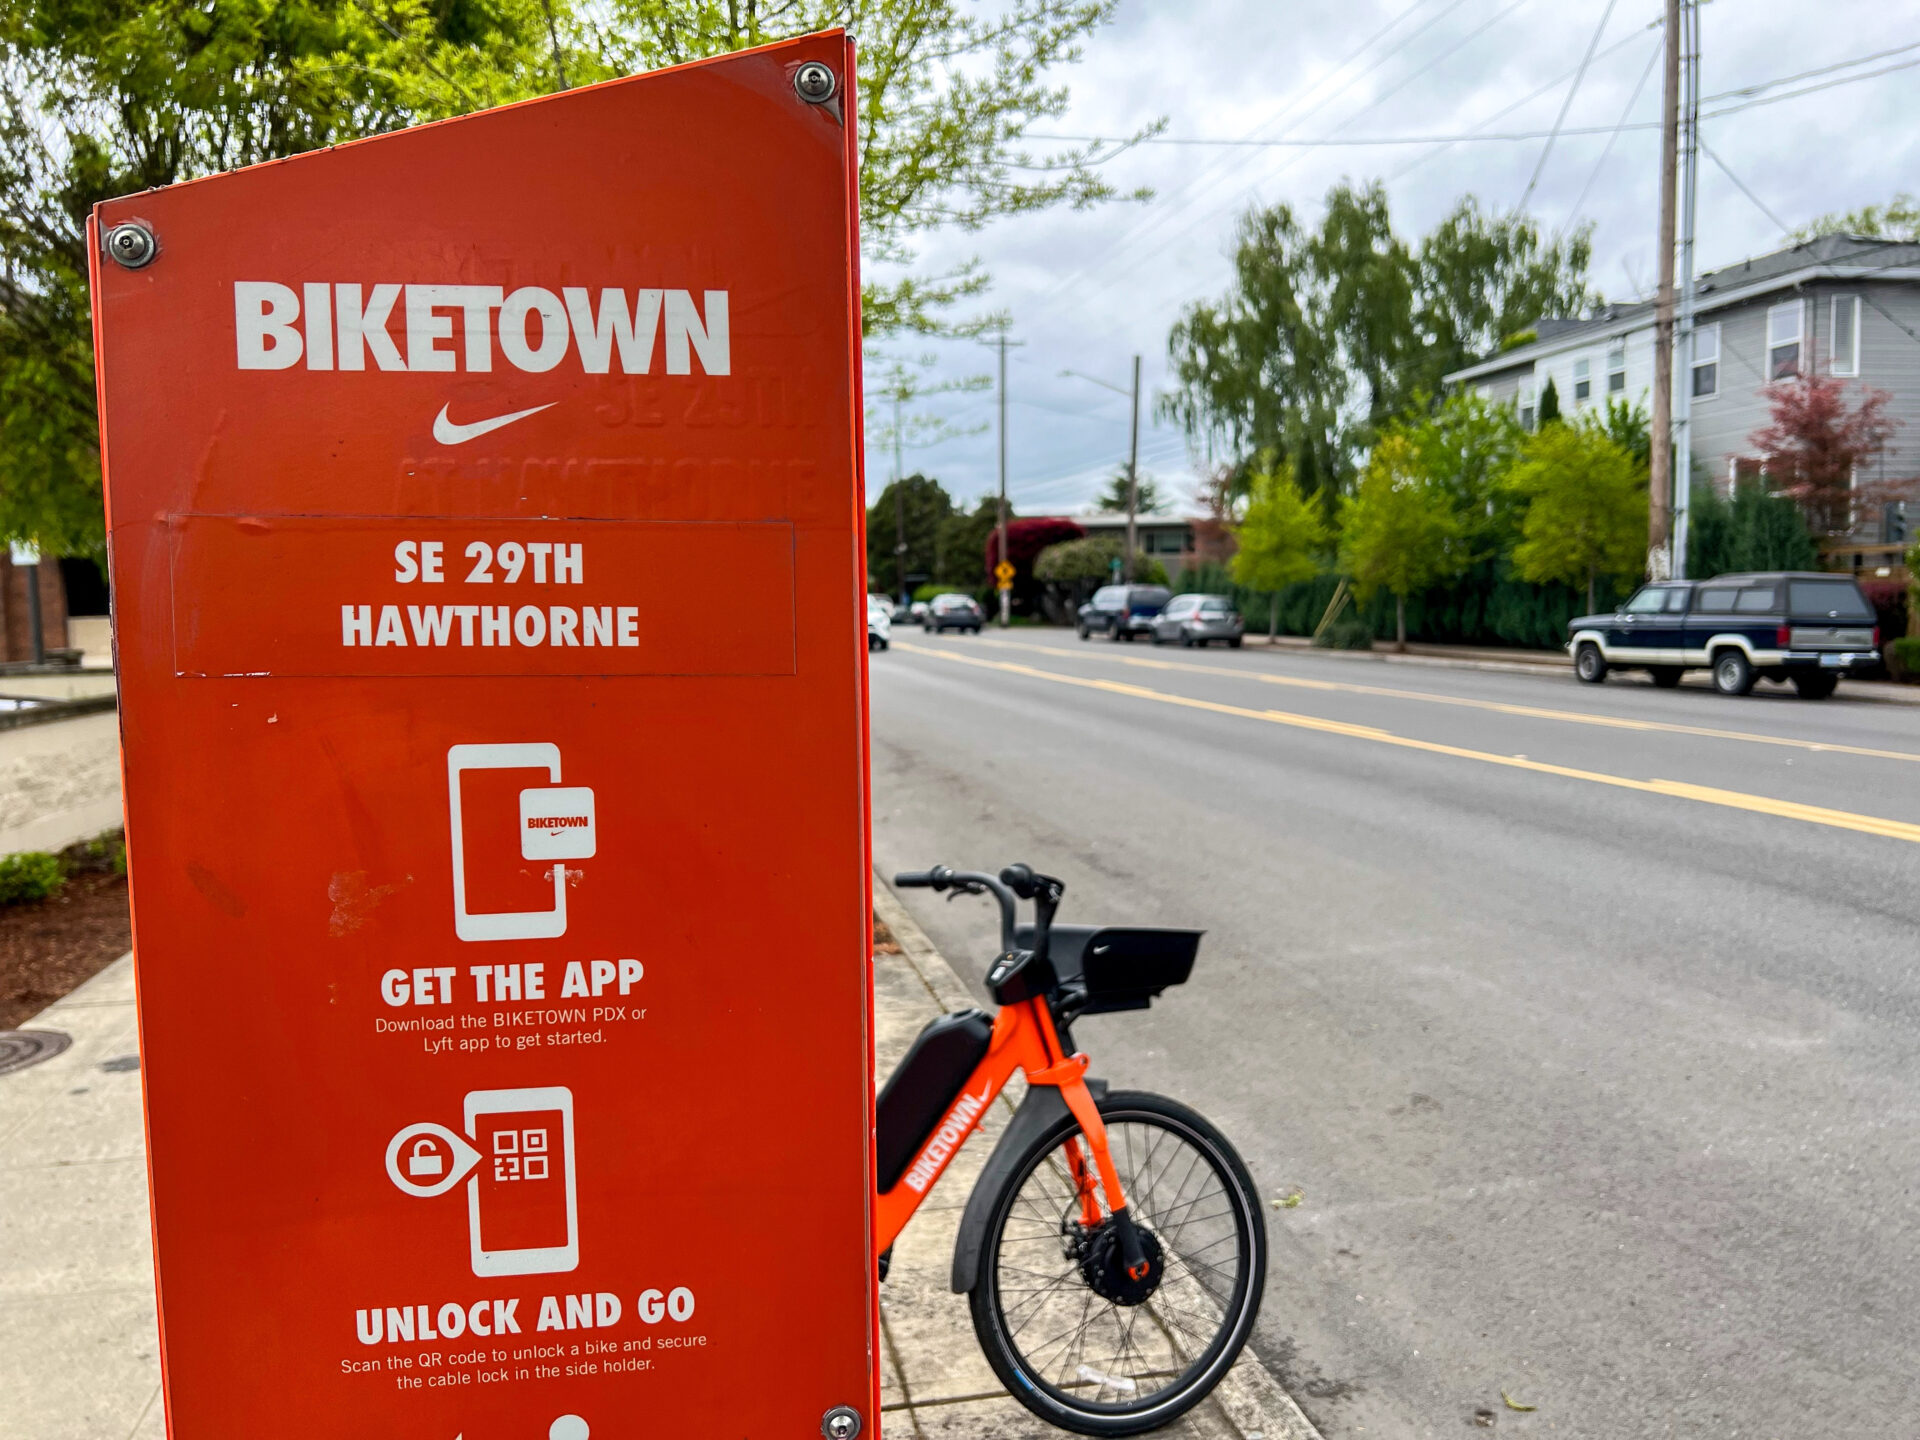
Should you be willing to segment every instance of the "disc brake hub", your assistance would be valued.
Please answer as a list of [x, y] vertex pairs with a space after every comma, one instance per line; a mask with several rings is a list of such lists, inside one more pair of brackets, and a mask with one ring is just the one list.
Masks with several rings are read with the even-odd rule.
[[1136, 1278], [1129, 1275], [1117, 1226], [1110, 1217], [1090, 1231], [1084, 1231], [1078, 1255], [1081, 1273], [1089, 1288], [1108, 1302], [1125, 1306], [1139, 1305], [1156, 1293], [1164, 1272], [1163, 1250], [1154, 1234], [1144, 1226], [1135, 1226], [1145, 1261], [1145, 1273]]

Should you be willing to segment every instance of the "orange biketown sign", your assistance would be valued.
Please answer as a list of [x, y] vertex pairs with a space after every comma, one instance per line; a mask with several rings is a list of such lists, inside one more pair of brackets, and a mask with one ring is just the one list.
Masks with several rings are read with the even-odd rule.
[[94, 286], [157, 1269], [169, 1432], [187, 1440], [368, 1436], [487, 1440], [791, 1437], [875, 1432], [865, 651], [852, 46], [834, 33], [592, 88], [103, 204], [94, 218]]

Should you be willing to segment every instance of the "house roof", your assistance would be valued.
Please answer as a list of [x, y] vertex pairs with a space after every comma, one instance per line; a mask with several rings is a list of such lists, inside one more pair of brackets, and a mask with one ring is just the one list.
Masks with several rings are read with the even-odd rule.
[[[1773, 291], [1793, 288], [1815, 278], [1920, 280], [1920, 243], [1831, 234], [1695, 277], [1695, 313], [1702, 314]], [[1565, 351], [1644, 328], [1653, 322], [1655, 305], [1650, 301], [1606, 305], [1590, 316], [1577, 319], [1546, 317], [1535, 323], [1536, 339], [1486, 358], [1443, 377], [1450, 384], [1499, 374]]]

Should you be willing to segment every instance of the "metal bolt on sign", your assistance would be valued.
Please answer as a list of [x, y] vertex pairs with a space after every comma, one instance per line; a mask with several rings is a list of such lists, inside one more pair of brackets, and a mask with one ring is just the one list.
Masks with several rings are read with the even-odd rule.
[[157, 240], [150, 228], [141, 222], [124, 222], [115, 226], [107, 233], [104, 243], [105, 252], [125, 269], [139, 269], [150, 263], [157, 255]]
[[810, 61], [800, 66], [795, 72], [793, 82], [796, 92], [802, 100], [810, 104], [821, 105], [832, 101], [837, 91], [837, 77], [827, 65], [817, 61]]
[[859, 1413], [850, 1407], [837, 1405], [824, 1414], [821, 1426], [821, 1434], [829, 1440], [853, 1440], [861, 1433], [862, 1423]]

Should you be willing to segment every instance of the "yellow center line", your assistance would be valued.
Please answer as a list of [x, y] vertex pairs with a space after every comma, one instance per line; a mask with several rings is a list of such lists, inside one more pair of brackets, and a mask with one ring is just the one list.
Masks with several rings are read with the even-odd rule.
[[1369, 695], [1488, 711], [1510, 715], [1627, 730], [1668, 733], [1786, 747], [1802, 750], [1920, 763], [1920, 752], [1877, 749], [1669, 722], [1619, 717], [1346, 682], [1338, 682], [1233, 669], [1227, 667], [1108, 653], [1103, 650], [1065, 652], [1058, 648], [1014, 641], [979, 639], [969, 643], [1052, 655], [1062, 659], [1082, 658], [1150, 669], [1187, 672], [1301, 689]]
[[1119, 681], [1070, 675], [1013, 662], [992, 660], [895, 640], [894, 648], [969, 666], [1000, 671], [1064, 685], [1307, 730], [1340, 735], [1406, 749], [1746, 811], [1760, 813], [1920, 844], [1920, 824], [1774, 799], [1770, 797], [1663, 779], [1642, 780], [1397, 735], [1382, 729], [1279, 710], [1259, 709], [1185, 696]]

